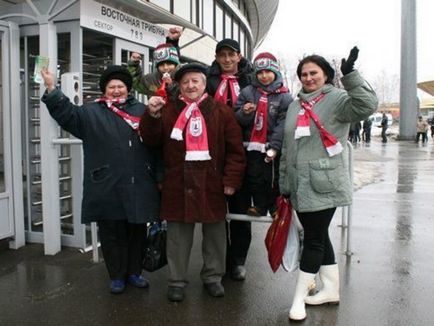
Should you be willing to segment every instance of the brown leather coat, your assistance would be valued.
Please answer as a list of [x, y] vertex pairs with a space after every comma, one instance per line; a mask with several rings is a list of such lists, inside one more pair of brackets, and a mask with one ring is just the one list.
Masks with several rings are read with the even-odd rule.
[[178, 117], [185, 105], [182, 101], [178, 100], [168, 103], [162, 110], [162, 118], [153, 118], [147, 112], [142, 116], [140, 124], [140, 133], [145, 144], [152, 146], [163, 146], [164, 156], [164, 176], [160, 217], [169, 221], [192, 223], [198, 222], [203, 223], [210, 223], [220, 221], [225, 218], [227, 210], [224, 192], [224, 185], [240, 189], [245, 169], [245, 156], [242, 141], [241, 130], [235, 118], [233, 110], [227, 106], [216, 102], [210, 95], [199, 106], [206, 123], [208, 138], [209, 153], [212, 159], [207, 161], [185, 161], [185, 142], [169, 139], [172, 129]]

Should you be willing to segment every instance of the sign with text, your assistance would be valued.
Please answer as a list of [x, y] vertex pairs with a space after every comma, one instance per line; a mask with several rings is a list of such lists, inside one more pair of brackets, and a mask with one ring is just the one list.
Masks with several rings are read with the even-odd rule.
[[93, 1], [88, 0], [80, 2], [80, 25], [83, 27], [98, 31], [118, 37], [141, 44], [153, 47], [165, 42], [166, 30], [161, 27], [148, 22], [112, 7]]

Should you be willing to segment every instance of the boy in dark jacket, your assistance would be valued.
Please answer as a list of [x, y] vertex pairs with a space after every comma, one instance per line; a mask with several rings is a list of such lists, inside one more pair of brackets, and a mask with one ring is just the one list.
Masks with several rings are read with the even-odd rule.
[[237, 195], [240, 205], [248, 215], [259, 216], [267, 215], [268, 211], [272, 216], [275, 212], [275, 202], [279, 193], [278, 188], [278, 165], [282, 143], [284, 123], [288, 106], [292, 102], [292, 98], [287, 88], [283, 86], [283, 82], [277, 60], [271, 53], [265, 52], [258, 54], [254, 61], [255, 77], [250, 85], [242, 90], [235, 107], [237, 119], [243, 130], [243, 141], [246, 149], [247, 165], [245, 177], [242, 189]]
[[161, 44], [156, 47], [153, 54], [154, 67], [156, 68], [154, 72], [144, 75], [140, 65], [141, 56], [139, 53], [133, 52], [127, 66], [133, 78], [133, 89], [140, 93], [149, 96], [161, 96], [163, 97], [172, 96], [177, 93], [178, 88], [177, 84], [172, 80], [176, 69], [180, 63], [179, 45], [178, 45], [181, 34], [181, 29], [177, 27], [173, 27], [169, 29], [169, 34], [166, 38], [166, 43]]

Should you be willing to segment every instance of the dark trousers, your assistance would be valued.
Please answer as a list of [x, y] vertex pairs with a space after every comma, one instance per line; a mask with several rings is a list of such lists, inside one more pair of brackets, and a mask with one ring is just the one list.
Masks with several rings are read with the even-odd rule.
[[102, 251], [105, 263], [110, 279], [124, 279], [129, 275], [135, 274], [140, 275], [142, 271], [142, 254], [144, 241], [146, 232], [146, 228], [145, 224], [133, 224], [129, 223], [125, 220], [103, 220], [98, 222], [99, 236]]
[[[253, 205], [257, 207], [262, 215], [266, 215], [269, 211], [271, 215], [275, 210], [275, 205], [276, 199], [279, 194], [278, 187], [278, 168], [279, 156], [273, 162], [265, 163], [265, 154], [255, 151], [246, 152], [247, 160], [247, 165], [245, 178], [241, 189], [229, 198], [228, 204], [229, 212], [236, 214], [246, 214], [248, 208]], [[228, 268], [238, 265], [244, 265], [247, 255], [251, 240], [251, 222], [236, 221], [232, 221], [227, 224], [227, 264]]]
[[317, 273], [321, 265], [328, 265], [335, 264], [335, 257], [333, 248], [329, 236], [328, 229], [336, 208], [332, 208], [314, 212], [308, 212], [304, 213], [296, 212], [304, 229], [303, 249], [300, 264], [300, 270], [309, 273]]
[[367, 143], [370, 143], [371, 139], [371, 129], [367, 129], [363, 131], [363, 136], [364, 136], [363, 140]]
[[383, 127], [382, 128], [381, 136], [382, 138], [382, 142], [385, 143], [387, 142], [387, 138], [386, 133], [387, 128]]
[[[226, 259], [226, 266], [228, 270], [238, 265], [244, 265], [245, 263], [252, 237], [251, 232], [251, 222], [239, 221], [233, 220], [226, 223], [227, 244]], [[240, 192], [238, 192], [229, 198], [228, 204], [229, 212], [236, 214], [245, 214], [250, 205], [240, 199]]]
[[428, 140], [427, 132], [417, 132], [416, 138], [416, 142], [419, 142], [420, 136], [422, 137], [422, 143], [427, 142]]

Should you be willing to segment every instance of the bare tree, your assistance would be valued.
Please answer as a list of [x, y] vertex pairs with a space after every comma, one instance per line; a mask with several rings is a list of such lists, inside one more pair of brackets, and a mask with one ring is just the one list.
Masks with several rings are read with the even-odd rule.
[[399, 85], [400, 81], [399, 76], [395, 74], [391, 75], [385, 71], [383, 69], [377, 76], [373, 84], [373, 87], [376, 92], [377, 96], [382, 107], [386, 107], [392, 103], [397, 103], [399, 100]]
[[294, 63], [291, 65], [288, 64], [288, 60], [284, 57], [280, 55], [280, 62], [279, 60], [281, 74], [286, 87], [288, 87], [289, 90], [292, 95], [296, 94], [300, 90], [301, 86], [296, 73], [296, 69], [298, 62]]

